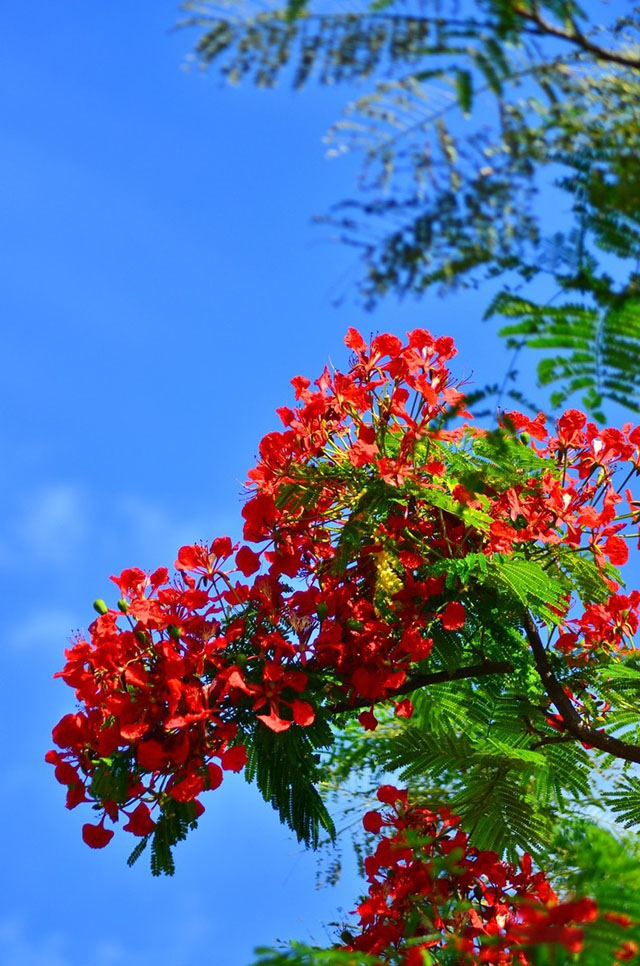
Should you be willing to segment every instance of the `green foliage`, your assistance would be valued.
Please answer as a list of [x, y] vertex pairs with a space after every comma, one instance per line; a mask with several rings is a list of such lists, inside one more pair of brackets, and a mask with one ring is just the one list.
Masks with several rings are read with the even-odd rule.
[[[415, 4], [381, 0], [360, 7], [320, 7], [311, 0], [291, 0], [282, 6], [235, 4], [222, 11], [197, 2], [184, 4], [201, 33], [195, 51], [202, 66], [218, 64], [227, 80], [272, 87], [283, 74], [299, 89], [314, 78], [324, 85], [371, 80], [327, 136], [331, 155], [358, 151], [364, 158], [360, 195], [336, 206], [324, 220], [363, 256], [361, 292], [368, 307], [390, 292], [419, 295], [435, 284], [443, 289], [499, 279], [502, 285], [485, 315], [506, 320], [500, 332], [510, 349], [539, 351], [538, 380], [559, 407], [579, 393], [582, 405], [598, 420], [609, 402], [640, 412], [640, 57], [640, 8], [629, 3], [606, 28], [596, 29], [572, 0], [476, 0], [462, 9], [452, 2]], [[640, 777], [632, 770], [553, 727], [552, 708], [523, 631], [529, 614], [540, 631], [545, 657], [565, 692], [575, 691], [590, 724], [608, 734], [640, 742], [640, 668], [634, 659], [571, 666], [552, 647], [560, 608], [573, 593], [584, 604], [607, 601], [605, 577], [618, 580], [615, 570], [570, 547], [529, 547], [527, 556], [474, 553], [472, 545], [466, 555], [429, 560], [429, 576], [443, 575], [466, 609], [464, 628], [448, 632], [434, 619], [432, 655], [418, 668], [418, 676], [448, 675], [489, 662], [503, 662], [506, 672], [424, 685], [412, 692], [414, 716], [401, 726], [390, 707], [375, 709], [380, 727], [365, 735], [342, 704], [334, 733], [320, 712], [313, 726], [276, 734], [262, 726], [241, 735], [248, 749], [247, 775], [299, 840], [314, 848], [336, 832], [324, 798], [348, 788], [354, 775], [375, 782], [395, 774], [424, 804], [450, 804], [476, 848], [493, 850], [515, 862], [524, 850], [549, 869], [561, 894], [593, 894], [601, 910], [630, 915], [631, 931], [602, 916], [586, 926], [583, 966], [610, 966], [611, 950], [626, 940], [640, 941], [640, 854], [637, 842], [620, 830], [640, 825]], [[541, 472], [562, 473], [509, 434], [489, 434], [453, 449], [430, 440], [416, 445], [416, 461], [444, 460], [447, 482], [462, 483], [474, 497], [474, 506], [462, 505], [445, 486], [390, 487], [359, 466], [348, 469], [354, 501], [348, 520], [336, 511], [336, 571], [341, 571], [371, 540], [394, 503], [405, 508], [419, 499], [431, 516], [456, 516], [471, 529], [485, 533], [493, 523], [484, 494], [530, 487]], [[173, 872], [172, 849], [197, 822], [192, 807], [169, 801], [155, 830], [132, 851], [131, 865], [151, 841], [153, 874]], [[366, 966], [370, 957], [294, 944], [283, 950], [258, 949], [256, 966]], [[337, 467], [319, 460], [313, 481], [295, 479], [279, 492], [279, 505], [310, 511]], [[568, 226], [546, 225], [536, 212], [536, 193], [553, 185]], [[97, 770], [92, 791], [119, 801], [125, 793], [115, 761]], [[592, 821], [585, 810], [604, 803], [614, 831]], [[570, 961], [568, 954], [535, 953], [534, 963]], [[476, 401], [507, 395], [504, 384], [484, 390]], [[386, 442], [390, 456], [400, 444], [391, 434]]]
[[[324, 220], [362, 255], [361, 293], [368, 307], [390, 292], [420, 294], [432, 286], [476, 285], [482, 279], [504, 276], [507, 284], [489, 310], [511, 320], [502, 332], [511, 343], [544, 352], [538, 368], [539, 382], [552, 391], [552, 406], [560, 406], [577, 392], [594, 417], [601, 419], [606, 401], [640, 410], [640, 317], [636, 276], [640, 247], [640, 130], [636, 119], [640, 92], [640, 10], [629, 0], [601, 13], [603, 25], [570, 0], [515, 4], [512, 0], [476, 0], [461, 10], [455, 1], [400, 4], [391, 0], [342, 7], [295, 0], [285, 6], [234, 4], [225, 10], [198, 1], [183, 4], [194, 15], [185, 22], [200, 31], [195, 53], [203, 67], [216, 63], [231, 82], [248, 79], [261, 86], [273, 86], [282, 74], [300, 88], [314, 78], [323, 84], [369, 81], [371, 86], [350, 103], [327, 137], [330, 155], [356, 152], [364, 158], [359, 195], [336, 206]], [[562, 231], [549, 231], [536, 206], [537, 189], [553, 184], [561, 194], [557, 208], [563, 212]], [[520, 289], [536, 280], [533, 297]], [[557, 295], [570, 291], [570, 298], [556, 304]], [[541, 286], [551, 301], [539, 299]]]
[[294, 942], [287, 949], [277, 950], [266, 948], [260, 948], [256, 950], [257, 958], [251, 966], [376, 966], [378, 959], [363, 953], [350, 953], [335, 949], [323, 949]]
[[90, 788], [92, 794], [97, 798], [110, 799], [117, 803], [126, 802], [129, 780], [129, 771], [130, 765], [129, 758], [122, 755], [116, 755], [110, 758], [101, 759], [99, 765], [95, 770]]
[[530, 349], [551, 350], [557, 354], [545, 356], [538, 364], [538, 379], [542, 386], [559, 386], [552, 395], [552, 405], [561, 406], [574, 394], [581, 391], [581, 404], [599, 420], [605, 419], [601, 407], [605, 399], [625, 406], [635, 412], [640, 411], [640, 299], [634, 295], [623, 297], [607, 309], [606, 302], [612, 300], [611, 294], [599, 292], [592, 284], [596, 303], [605, 303], [592, 308], [585, 305], [566, 303], [557, 306], [539, 305], [508, 292], [501, 292], [489, 308], [488, 315], [498, 314], [518, 321], [502, 328], [500, 334], [513, 344], [522, 340]]
[[334, 737], [328, 725], [319, 716], [313, 725], [304, 729], [294, 726], [285, 732], [277, 734], [260, 724], [253, 734], [246, 737], [248, 760], [245, 774], [248, 781], [254, 781], [264, 799], [276, 809], [281, 819], [296, 835], [298, 840], [313, 848], [317, 847], [323, 832], [333, 838], [335, 834], [333, 822], [316, 786], [323, 779], [319, 751], [331, 745]]
[[520, 689], [506, 688], [488, 695], [481, 693], [475, 684], [442, 684], [416, 695], [414, 717], [408, 727], [384, 739], [381, 751], [386, 767], [399, 771], [400, 779], [432, 798], [430, 787], [444, 785], [453, 811], [461, 816], [463, 825], [478, 848], [494, 850], [515, 860], [518, 849], [529, 851], [540, 859], [549, 845], [555, 817], [567, 804], [589, 794], [589, 772], [586, 753], [573, 744], [544, 743], [555, 737], [538, 709], [535, 695], [531, 692], [528, 701]]
[[516, 614], [524, 608], [552, 625], [558, 623], [557, 609], [561, 608], [564, 597], [567, 591], [567, 584], [560, 579], [560, 574], [547, 572], [541, 564], [533, 560], [524, 560], [495, 554], [492, 558], [488, 567], [487, 583], [492, 575], [497, 584], [505, 587], [513, 600], [517, 601]]
[[154, 876], [164, 875], [173, 875], [175, 871], [175, 863], [173, 857], [173, 848], [181, 841], [185, 840], [189, 831], [197, 827], [196, 809], [193, 802], [181, 803], [167, 797], [163, 810], [158, 819], [153, 833], [142, 838], [131, 853], [128, 859], [128, 865], [132, 866], [141, 856], [150, 841], [151, 845], [151, 871]]
[[[260, 724], [255, 731], [242, 736], [248, 752], [248, 761], [245, 774], [248, 781], [254, 781], [265, 800], [276, 809], [281, 819], [305, 845], [316, 849], [323, 833], [331, 839], [335, 836], [335, 828], [326, 806], [317, 788], [323, 778], [319, 752], [329, 746], [333, 740], [331, 729], [320, 717], [313, 725], [304, 729], [294, 726], [287, 732], [276, 734]], [[153, 875], [172, 875], [175, 870], [173, 850], [177, 843], [185, 839], [189, 830], [198, 826], [193, 802], [181, 803], [167, 795], [154, 832], [141, 839], [129, 857], [128, 864], [133, 866], [151, 842], [151, 869]]]
[[[248, 78], [261, 87], [271, 87], [276, 83], [279, 73], [290, 63], [294, 64], [293, 83], [296, 88], [303, 87], [313, 75], [325, 84], [349, 81], [368, 76], [388, 62], [414, 62], [429, 42], [433, 23], [419, 16], [396, 17], [376, 12], [363, 16], [355, 12], [317, 12], [307, 4], [297, 2], [284, 8], [252, 9], [247, 6], [245, 16], [230, 13], [224, 17], [212, 10], [211, 16], [197, 15], [184, 22], [188, 26], [196, 25], [205, 29], [196, 46], [196, 54], [205, 66], [220, 59], [222, 72], [233, 84]], [[185, 4], [186, 9], [197, 5]]]
[[611, 809], [616, 815], [621, 823], [627, 828], [640, 825], [640, 779], [634, 776], [625, 776], [624, 780], [618, 781], [614, 787], [614, 791], [605, 796], [605, 800]]
[[603, 574], [609, 579], [614, 579], [621, 583], [620, 577], [616, 570], [610, 565], [603, 565], [603, 570], [599, 569], [591, 557], [578, 553], [565, 553], [557, 555], [557, 560], [559, 565], [568, 577], [581, 600], [602, 603], [608, 598], [609, 590], [602, 578]]
[[628, 929], [603, 917], [585, 927], [585, 948], [579, 960], [590, 966], [600, 966], [611, 961], [611, 951], [627, 941], [640, 942], [640, 851], [637, 837], [613, 832], [589, 818], [565, 816], [556, 827], [550, 853], [551, 871], [557, 889], [561, 895], [592, 895], [603, 913], [627, 914], [632, 922]]
[[[606, 715], [605, 726], [608, 732], [630, 741], [638, 741], [640, 737], [640, 672], [634, 655], [625, 661], [615, 660], [601, 666], [597, 675], [598, 691], [602, 700], [606, 700], [611, 706]], [[633, 783], [614, 784], [614, 789], [608, 799], [608, 804], [614, 812], [633, 810]], [[616, 799], [620, 799], [620, 809], [616, 805]], [[625, 818], [621, 817], [621, 821], [626, 822]]]

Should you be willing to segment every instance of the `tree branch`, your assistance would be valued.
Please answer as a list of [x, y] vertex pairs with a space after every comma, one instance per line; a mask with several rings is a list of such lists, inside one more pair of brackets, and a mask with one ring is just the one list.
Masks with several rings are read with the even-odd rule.
[[572, 30], [565, 30], [545, 19], [537, 8], [534, 4], [531, 10], [518, 6], [514, 6], [514, 14], [537, 26], [537, 35], [552, 36], [570, 43], [593, 55], [598, 60], [636, 69], [640, 69], [640, 58], [632, 55], [626, 55], [620, 51], [602, 47], [595, 43], [579, 29], [578, 25], [572, 19], [571, 24]]
[[[385, 700], [390, 700], [398, 696], [405, 695], [425, 686], [468, 678], [481, 677], [493, 674], [507, 674], [513, 671], [513, 666], [507, 661], [484, 661], [479, 664], [458, 668], [454, 671], [441, 671], [416, 675], [405, 681], [403, 685], [386, 695]], [[327, 708], [330, 714], [336, 714], [360, 708], [370, 708], [373, 702], [367, 698], [357, 698], [352, 701], [341, 702]]]
[[555, 677], [544, 646], [531, 615], [527, 612], [524, 618], [524, 627], [527, 639], [531, 647], [538, 672], [545, 690], [561, 716], [565, 730], [576, 739], [585, 744], [624, 760], [640, 763], [640, 747], [626, 742], [593, 728], [586, 724], [566, 694], [562, 685]]

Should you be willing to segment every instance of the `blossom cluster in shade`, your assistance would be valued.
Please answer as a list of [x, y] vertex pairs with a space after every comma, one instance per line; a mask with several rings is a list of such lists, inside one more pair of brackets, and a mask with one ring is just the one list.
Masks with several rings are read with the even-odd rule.
[[[433, 811], [410, 801], [407, 791], [385, 784], [376, 795], [384, 807], [364, 814], [364, 830], [381, 836], [374, 853], [364, 860], [369, 889], [358, 907], [358, 935], [350, 935], [347, 950], [371, 955], [387, 966], [422, 966], [431, 960], [429, 952], [448, 947], [456, 963], [529, 966], [532, 946], [560, 945], [573, 954], [582, 951], [585, 925], [599, 919], [597, 904], [589, 898], [559, 901], [543, 871], [533, 871], [530, 856], [525, 852], [518, 867], [501, 860], [497, 853], [471, 848], [468, 837], [447, 807]], [[621, 942], [613, 957], [619, 962], [635, 957], [635, 943], [622, 938], [630, 922], [622, 916], [608, 916], [621, 930]]]

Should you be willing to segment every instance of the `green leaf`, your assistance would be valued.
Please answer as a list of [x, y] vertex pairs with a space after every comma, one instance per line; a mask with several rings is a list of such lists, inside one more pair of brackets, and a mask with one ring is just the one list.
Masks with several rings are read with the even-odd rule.
[[470, 70], [459, 70], [456, 72], [455, 83], [457, 96], [459, 105], [464, 114], [469, 115], [472, 109], [473, 97], [473, 79]]
[[326, 723], [318, 716], [313, 725], [303, 729], [294, 725], [287, 731], [276, 734], [260, 723], [253, 734], [243, 739], [248, 751], [248, 761], [245, 772], [246, 781], [255, 782], [264, 799], [276, 809], [282, 821], [295, 833], [299, 840], [312, 848], [317, 848], [322, 832], [332, 838], [336, 835], [332, 820], [316, 786], [324, 776], [318, 760], [318, 751], [329, 747], [333, 741], [333, 733]]

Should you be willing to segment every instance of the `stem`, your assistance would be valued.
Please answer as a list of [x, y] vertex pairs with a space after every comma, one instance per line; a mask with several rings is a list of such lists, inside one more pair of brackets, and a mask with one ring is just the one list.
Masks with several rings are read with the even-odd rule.
[[536, 626], [530, 614], [526, 612], [523, 623], [526, 636], [532, 650], [537, 669], [546, 692], [562, 718], [564, 727], [571, 736], [585, 744], [605, 752], [617, 758], [640, 763], [640, 746], [633, 745], [593, 728], [586, 724], [566, 694], [562, 685], [555, 677], [545, 649]]
[[573, 18], [571, 20], [571, 30], [565, 30], [542, 17], [535, 3], [531, 10], [518, 6], [514, 6], [513, 12], [524, 20], [534, 24], [538, 29], [540, 35], [552, 36], [570, 43], [595, 56], [596, 59], [607, 63], [614, 63], [619, 65], [636, 69], [640, 68], [640, 60], [637, 56], [627, 55], [618, 50], [601, 47], [582, 32]]
[[[385, 700], [390, 700], [398, 696], [408, 694], [424, 686], [469, 678], [481, 677], [493, 674], [507, 674], [513, 671], [513, 666], [507, 661], [484, 661], [478, 664], [459, 668], [453, 671], [441, 671], [416, 675], [405, 681], [403, 685], [386, 695]], [[370, 708], [373, 702], [368, 698], [357, 698], [351, 701], [340, 702], [326, 709], [331, 714], [336, 714], [360, 708]]]

